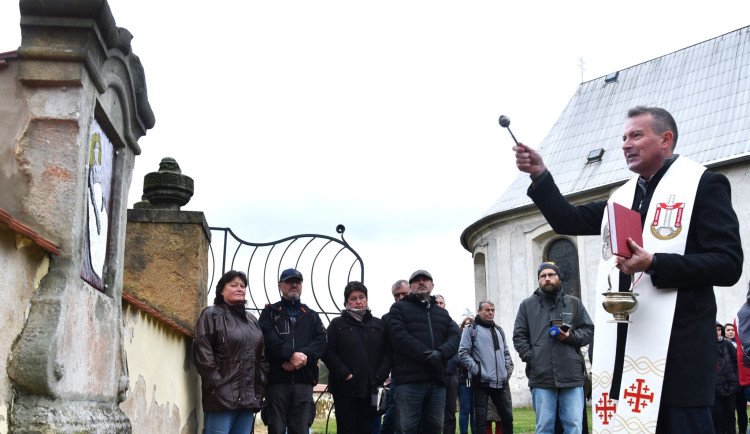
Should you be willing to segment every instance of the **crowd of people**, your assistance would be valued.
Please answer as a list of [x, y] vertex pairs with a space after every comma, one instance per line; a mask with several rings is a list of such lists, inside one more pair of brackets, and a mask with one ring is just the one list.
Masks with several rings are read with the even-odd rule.
[[[531, 176], [528, 194], [556, 234], [600, 236], [602, 243], [597, 284], [618, 292], [631, 292], [636, 282], [642, 307], [637, 321], [609, 321], [605, 314], [596, 315], [596, 351], [589, 350], [593, 373], [592, 399], [601, 409], [594, 419], [594, 431], [619, 432], [640, 425], [645, 433], [734, 433], [735, 421], [744, 433], [747, 424], [745, 386], [750, 385], [750, 357], [742, 351], [742, 338], [750, 335], [750, 304], [744, 304], [733, 324], [717, 324], [718, 351], [709, 351], [717, 341], [709, 330], [718, 312], [713, 286], [732, 286], [740, 280], [743, 258], [738, 219], [731, 203], [731, 189], [727, 178], [674, 153], [678, 135], [675, 119], [663, 108], [638, 106], [628, 111], [622, 147], [626, 163], [635, 176], [614, 191], [609, 199], [574, 205], [563, 196], [538, 152], [520, 142], [514, 148], [517, 168]], [[317, 313], [301, 302], [303, 276], [295, 268], [282, 271], [278, 282], [281, 300], [264, 308], [257, 321], [243, 309], [247, 278], [240, 272], [230, 271], [218, 282], [214, 304], [203, 311], [196, 325], [194, 359], [202, 380], [205, 433], [250, 432], [254, 413], [259, 411], [271, 434], [307, 434], [315, 414], [312, 390], [318, 379], [318, 361], [322, 359], [329, 368], [329, 383], [334, 402], [338, 433], [455, 433], [455, 401], [459, 403], [458, 427], [461, 433], [486, 431], [490, 402], [498, 413], [502, 433], [513, 432], [513, 416], [508, 380], [514, 369], [505, 332], [494, 322], [495, 302], [482, 299], [473, 320], [463, 320], [460, 328], [445, 308], [445, 298], [433, 294], [433, 276], [421, 269], [391, 287], [394, 303], [381, 320], [369, 312], [367, 288], [360, 282], [349, 282], [344, 290], [345, 310], [325, 329]], [[524, 363], [539, 433], [588, 433], [584, 392], [586, 369], [581, 347], [593, 345], [595, 327], [582, 302], [562, 289], [562, 272], [554, 262], [544, 262], [535, 270], [539, 287], [519, 305], [512, 335], [512, 345]], [[628, 255], [613, 255], [608, 230], [608, 204], [614, 202], [640, 213], [643, 245], [627, 239]], [[382, 384], [389, 384], [388, 406], [383, 403]], [[609, 275], [616, 269], [619, 276], [613, 289]]]
[[[282, 271], [278, 282], [281, 301], [266, 306], [257, 320], [245, 310], [247, 278], [243, 272], [229, 271], [218, 281], [214, 304], [204, 309], [195, 327], [194, 361], [202, 381], [202, 397], [205, 433], [249, 433], [254, 425], [255, 414], [259, 412], [270, 433], [307, 434], [315, 416], [313, 389], [318, 380], [318, 361], [323, 361], [329, 370], [328, 388], [333, 398], [338, 433], [456, 433], [456, 424], [461, 432], [513, 433], [512, 403], [508, 380], [513, 370], [510, 345], [503, 329], [494, 322], [495, 304], [487, 299], [480, 302], [475, 317], [464, 318], [460, 327], [447, 313], [444, 296], [433, 294], [433, 276], [426, 270], [416, 270], [408, 280], [398, 280], [390, 289], [395, 302], [382, 318], [374, 317], [368, 306], [368, 290], [362, 282], [350, 281], [343, 290], [344, 309], [325, 329], [317, 313], [301, 302], [303, 275], [293, 268]], [[580, 432], [584, 407], [583, 384], [584, 365], [579, 348], [589, 342], [593, 325], [579, 300], [562, 292], [558, 267], [551, 262], [539, 266], [540, 290], [520, 307], [513, 335], [516, 349], [526, 361], [532, 390], [548, 389], [548, 393], [534, 397], [534, 403], [554, 427], [558, 407], [570, 405], [576, 411], [559, 411], [558, 423], [567, 432]], [[530, 310], [543, 309], [554, 320], [540, 322]], [[547, 353], [538, 352], [531, 361], [527, 352], [541, 344]], [[385, 406], [379, 400], [386, 385], [388, 392]], [[553, 376], [535, 374], [547, 370]]]
[[[750, 334], [750, 301], [747, 302], [738, 313], [737, 317], [731, 322], [723, 324], [717, 320], [716, 327], [718, 343], [717, 350], [717, 374], [715, 386], [715, 398], [712, 415], [715, 432], [719, 434], [743, 434], [748, 433], [748, 420], [747, 405], [750, 398], [750, 358], [745, 358], [743, 348], [739, 334], [739, 328], [742, 327], [746, 337]], [[750, 284], [747, 296], [750, 297]]]

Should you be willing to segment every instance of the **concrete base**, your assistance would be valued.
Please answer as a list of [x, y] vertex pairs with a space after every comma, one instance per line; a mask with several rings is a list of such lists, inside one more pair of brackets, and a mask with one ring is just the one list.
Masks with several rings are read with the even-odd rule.
[[10, 431], [16, 433], [112, 433], [123, 434], [132, 432], [130, 421], [116, 404], [108, 403], [65, 401], [55, 401], [35, 396], [18, 396], [13, 405], [10, 423]]

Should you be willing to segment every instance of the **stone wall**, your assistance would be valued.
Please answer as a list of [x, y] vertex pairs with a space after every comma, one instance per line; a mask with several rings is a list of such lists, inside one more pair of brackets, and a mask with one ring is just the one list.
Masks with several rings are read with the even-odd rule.
[[[28, 315], [32, 298], [39, 285], [40, 279], [47, 273], [50, 263], [49, 258], [42, 249], [24, 239], [4, 225], [0, 224], [0, 267], [3, 271], [0, 275], [0, 354], [8, 355], [16, 338], [23, 328]], [[6, 373], [8, 357], [0, 357], [0, 433], [9, 433], [9, 414], [12, 398], [12, 385]]]
[[120, 406], [130, 420], [134, 433], [198, 433], [198, 421], [202, 421], [200, 386], [200, 379], [192, 362], [192, 338], [183, 334], [161, 321], [124, 301], [123, 306], [123, 320], [125, 347], [130, 375], [130, 385], [126, 399]]

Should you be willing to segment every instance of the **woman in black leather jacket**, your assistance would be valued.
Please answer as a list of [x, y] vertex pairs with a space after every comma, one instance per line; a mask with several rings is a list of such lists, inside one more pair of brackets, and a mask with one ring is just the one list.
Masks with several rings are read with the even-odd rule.
[[371, 393], [388, 378], [390, 366], [390, 349], [383, 320], [372, 316], [367, 304], [367, 289], [361, 282], [353, 281], [348, 283], [344, 291], [345, 307], [340, 317], [334, 318], [327, 329], [328, 337], [328, 344], [323, 360], [329, 370], [329, 388], [333, 396], [335, 408], [338, 433], [343, 434], [357, 433], [370, 434], [376, 413], [371, 404]]
[[196, 324], [193, 357], [197, 369], [201, 377], [205, 432], [220, 433], [250, 432], [253, 426], [255, 413], [260, 410], [267, 382], [268, 364], [265, 357], [263, 335], [256, 319], [245, 311], [245, 298], [247, 278], [244, 273], [232, 270], [223, 275], [217, 284], [214, 305], [204, 309]]

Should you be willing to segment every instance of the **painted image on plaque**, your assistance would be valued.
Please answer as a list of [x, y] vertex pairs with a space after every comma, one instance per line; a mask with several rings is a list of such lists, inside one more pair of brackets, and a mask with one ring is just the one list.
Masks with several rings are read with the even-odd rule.
[[98, 123], [94, 121], [90, 138], [87, 162], [87, 185], [86, 216], [84, 254], [81, 273], [81, 278], [100, 291], [105, 290], [103, 282], [106, 271], [106, 259], [108, 247], [111, 207], [113, 146]]

